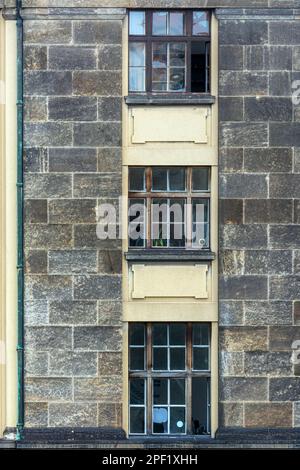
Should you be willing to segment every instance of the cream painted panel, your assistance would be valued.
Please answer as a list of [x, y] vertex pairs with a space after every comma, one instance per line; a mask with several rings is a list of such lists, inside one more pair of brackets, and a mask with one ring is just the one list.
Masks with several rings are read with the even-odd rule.
[[208, 143], [208, 136], [207, 121], [209, 110], [207, 107], [180, 107], [179, 109], [175, 107], [151, 107], [145, 108], [139, 107], [131, 108], [132, 131], [131, 136], [131, 143], [135, 144], [139, 143], [156, 142], [181, 142], [204, 143]]
[[189, 297], [199, 299], [204, 298], [208, 298], [207, 279], [208, 265], [180, 266], [172, 266], [142, 265], [132, 265], [133, 279], [132, 299], [138, 299], [164, 297], [179, 297], [184, 298]]

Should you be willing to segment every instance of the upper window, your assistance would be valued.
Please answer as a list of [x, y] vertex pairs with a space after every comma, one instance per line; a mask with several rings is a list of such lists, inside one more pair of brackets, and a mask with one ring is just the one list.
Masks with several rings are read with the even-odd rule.
[[210, 12], [197, 10], [175, 11], [138, 11], [129, 12], [129, 92], [158, 92], [171, 93], [176, 92], [187, 93], [209, 93], [210, 46]]

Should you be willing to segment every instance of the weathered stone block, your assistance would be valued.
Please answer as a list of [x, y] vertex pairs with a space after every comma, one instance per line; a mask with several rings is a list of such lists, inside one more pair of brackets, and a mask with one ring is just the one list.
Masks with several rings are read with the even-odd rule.
[[27, 402], [25, 404], [25, 423], [26, 427], [44, 427], [48, 426], [48, 402], [43, 403]]
[[257, 147], [264, 147], [268, 145], [268, 127], [266, 123], [259, 123], [233, 122], [231, 123], [224, 123], [220, 125], [220, 142], [221, 146], [238, 147], [248, 146]]
[[103, 403], [108, 403], [121, 402], [122, 398], [122, 384], [121, 377], [117, 375], [110, 374], [109, 376], [97, 378], [74, 378], [74, 391], [75, 401], [95, 401]]
[[49, 148], [49, 172], [92, 172], [97, 170], [97, 162], [96, 149], [90, 148]]
[[222, 224], [243, 224], [243, 200], [239, 199], [219, 199], [220, 222]]
[[59, 174], [60, 175], [52, 174], [29, 173], [25, 175], [25, 197], [33, 199], [52, 198], [70, 197], [72, 194], [72, 182], [71, 175]]
[[111, 71], [116, 70], [122, 70], [122, 49], [120, 45], [105, 45], [101, 44], [98, 50], [98, 68], [101, 70], [109, 70]]
[[91, 275], [89, 276], [76, 276], [74, 279], [74, 291], [75, 299], [82, 300], [102, 299], [105, 300], [113, 299], [117, 299], [121, 297], [121, 278], [116, 275]]
[[76, 223], [91, 223], [96, 222], [96, 199], [60, 199], [58, 200], [53, 200], [49, 201], [49, 223], [57, 224], [59, 223], [63, 224]]
[[292, 375], [293, 372], [291, 360], [291, 353], [287, 352], [246, 352], [244, 357], [245, 365], [245, 374], [252, 376], [285, 376]]
[[243, 47], [239, 45], [220, 45], [219, 54], [219, 70], [243, 70]]
[[49, 120], [75, 121], [97, 121], [97, 98], [93, 97], [50, 97], [48, 106], [49, 108]]
[[122, 425], [122, 405], [117, 403], [100, 403], [102, 404], [98, 404], [98, 426], [110, 426], [117, 427]]
[[292, 251], [272, 250], [268, 251], [262, 250], [250, 250], [245, 252], [245, 273], [250, 274], [287, 274], [292, 273]]
[[253, 172], [257, 173], [262, 172], [269, 172], [271, 173], [276, 172], [283, 173], [292, 171], [293, 159], [292, 152], [292, 148], [256, 148], [254, 149], [250, 148], [246, 148], [244, 152], [244, 168], [246, 172]]
[[300, 251], [294, 251], [294, 274], [300, 274]]
[[42, 352], [26, 351], [25, 354], [25, 376], [43, 376], [48, 375], [48, 353], [46, 352]]
[[266, 226], [257, 224], [255, 225], [231, 225], [229, 224], [224, 226], [223, 231], [223, 248], [232, 249], [260, 249], [267, 248], [267, 230]]
[[102, 326], [120, 326], [122, 322], [122, 303], [113, 301], [98, 301], [98, 324]]
[[48, 148], [40, 148], [34, 147], [36, 148], [25, 148], [23, 154], [24, 168], [24, 172], [46, 172], [48, 165]]
[[72, 400], [72, 378], [30, 378], [28, 377], [25, 383], [25, 388], [26, 400], [31, 401], [43, 402], [45, 401], [68, 401]]
[[122, 254], [121, 250], [102, 250], [104, 251], [99, 251], [98, 256], [98, 271], [99, 273], [108, 274], [121, 274], [122, 272]]
[[37, 224], [35, 225], [30, 225], [28, 229], [26, 229], [25, 234], [25, 246], [34, 249], [49, 248], [56, 249], [54, 248], [71, 247], [72, 245], [72, 225], [49, 225]]
[[280, 46], [271, 46], [268, 48], [269, 54], [268, 53], [269, 63], [269, 69], [272, 70], [291, 70], [292, 68], [292, 55], [293, 49], [292, 47]]
[[95, 351], [121, 351], [122, 345], [122, 333], [120, 328], [108, 326], [74, 326], [74, 348], [77, 349]]
[[300, 198], [300, 174], [270, 174], [270, 197], [279, 198]]
[[46, 223], [47, 221], [48, 214], [47, 213], [47, 200], [45, 199], [29, 199], [25, 200], [25, 208], [24, 212], [25, 218], [26, 223], [34, 224], [39, 223]]
[[243, 98], [227, 97], [219, 98], [219, 117], [220, 121], [240, 121], [244, 120], [244, 113]]
[[122, 353], [106, 352], [102, 352], [98, 353], [98, 372], [99, 376], [109, 376], [112, 372], [117, 375], [120, 374], [121, 377], [122, 373]]
[[24, 69], [27, 70], [46, 70], [47, 68], [47, 47], [45, 46], [35, 46], [29, 45], [31, 46], [24, 46]]
[[283, 45], [285, 44], [296, 45], [300, 44], [300, 29], [298, 21], [275, 21], [270, 23], [270, 43]]
[[85, 403], [67, 403], [63, 404], [55, 403], [49, 403], [49, 426], [58, 427], [97, 427], [97, 404]]
[[297, 46], [292, 49], [293, 51], [293, 69], [299, 71], [300, 71], [300, 46]]
[[268, 183], [266, 175], [240, 174], [224, 174], [220, 176], [220, 180], [219, 184], [220, 188], [220, 197], [223, 198], [263, 198], [267, 197], [268, 191]]
[[268, 428], [266, 427], [274, 428], [278, 427], [283, 428], [292, 426], [292, 415], [293, 411], [292, 407], [292, 403], [265, 403], [261, 404], [245, 403], [245, 426], [248, 427]]
[[219, 405], [219, 417], [220, 425], [226, 427], [243, 427], [243, 404], [239, 403], [231, 403], [221, 402]]
[[80, 147], [81, 146], [99, 147], [108, 146], [117, 147], [121, 145], [121, 127], [119, 123], [115, 122], [94, 122], [92, 123], [78, 123], [74, 124], [74, 144]]
[[122, 159], [121, 148], [119, 147], [113, 147], [109, 148], [103, 147], [105, 148], [98, 148], [97, 152], [98, 158], [98, 172], [121, 172]]
[[25, 123], [24, 130], [24, 142], [26, 146], [54, 146], [72, 145], [72, 126], [70, 123], [58, 122], [39, 122], [35, 123]]
[[49, 69], [56, 70], [88, 70], [96, 68], [96, 50], [95, 48], [67, 46], [50, 46], [48, 51], [48, 55]]
[[[294, 122], [288, 123], [283, 122], [279, 123], [270, 123], [270, 146], [300, 146], [300, 122]], [[296, 176], [298, 175], [293, 175]]]
[[50, 326], [27, 326], [25, 333], [26, 342], [29, 350], [42, 351], [48, 351], [60, 349], [64, 350], [67, 349], [71, 349], [72, 345], [72, 327]]
[[31, 250], [26, 254], [25, 259], [25, 272], [35, 274], [40, 273], [47, 273], [47, 252], [44, 250]]
[[86, 301], [82, 302], [76, 301], [51, 301], [49, 304], [49, 318], [51, 324], [68, 324], [72, 325], [87, 324], [97, 324], [97, 301]]
[[292, 120], [292, 115], [293, 107], [292, 102], [290, 98], [281, 98], [263, 97], [249, 98], [245, 97], [245, 121], [288, 121]]
[[270, 392], [270, 401], [298, 401], [300, 392], [300, 378], [292, 377], [290, 378], [270, 378], [270, 386], [269, 384], [270, 389], [269, 394]]
[[263, 44], [268, 42], [268, 22], [260, 20], [258, 21], [225, 20], [220, 22], [219, 29], [219, 38], [220, 44], [235, 44], [239, 45], [258, 44]]
[[74, 174], [74, 197], [118, 197], [121, 193], [121, 175], [117, 173], [105, 173], [101, 174]]
[[220, 345], [220, 351], [225, 350], [229, 352], [257, 351], [258, 351], [267, 349], [268, 333], [267, 327], [260, 327], [238, 326], [231, 326], [229, 327], [224, 327], [220, 328], [220, 339], [219, 337]]
[[268, 95], [268, 75], [263, 72], [230, 71], [220, 71], [219, 76], [220, 82], [219, 86], [219, 90], [220, 96], [243, 96]]
[[294, 200], [294, 217], [293, 222], [296, 224], [300, 224], [300, 200]]
[[118, 239], [102, 239], [98, 238], [97, 233], [97, 225], [80, 224], [74, 226], [74, 246], [77, 248], [81, 247], [84, 248], [92, 248], [96, 247], [102, 250], [108, 249], [109, 250], [113, 249], [117, 249], [121, 247], [121, 241]]
[[300, 225], [270, 225], [270, 233], [269, 237], [270, 241], [270, 248], [281, 248], [300, 249]]
[[281, 224], [288, 223], [292, 223], [293, 219], [293, 201], [288, 199], [272, 199], [264, 200], [254, 199], [250, 199], [245, 201], [245, 224], [260, 223], [260, 224], [267, 223], [277, 223]]
[[24, 120], [27, 121], [46, 121], [47, 119], [47, 102], [46, 97], [27, 97], [26, 99], [25, 97], [24, 114]]
[[220, 326], [227, 326], [234, 325], [232, 326], [241, 325], [244, 323], [243, 315], [244, 317], [244, 309], [242, 301], [227, 301], [221, 300], [219, 303], [219, 322]]
[[69, 71], [65, 72], [57, 71], [26, 71], [24, 78], [24, 91], [25, 95], [41, 95], [45, 96], [50, 95], [68, 95], [72, 93], [72, 73]]
[[245, 324], [250, 325], [287, 325], [292, 324], [292, 302], [276, 301], [244, 301], [245, 315]]
[[73, 94], [78, 95], [87, 95], [110, 96], [121, 96], [121, 73], [116, 71], [86, 71], [82, 72], [76, 71], [73, 74]]
[[36, 43], [41, 44], [66, 44], [72, 41], [72, 21], [50, 20], [28, 20], [25, 22], [24, 35], [24, 41], [32, 44]]
[[236, 376], [243, 375], [244, 369], [244, 356], [242, 352], [234, 352], [220, 351], [220, 376]]
[[242, 148], [236, 148], [224, 147], [220, 149], [219, 163], [219, 167], [221, 172], [225, 172], [234, 173], [243, 171], [243, 152], [244, 152]]
[[47, 300], [35, 300], [31, 301], [26, 301], [24, 305], [24, 313], [25, 325], [37, 325], [45, 324], [49, 323], [48, 304]]
[[268, 379], [264, 378], [256, 378], [234, 377], [226, 377], [221, 379], [220, 398], [221, 400], [226, 401], [240, 402], [243, 401], [253, 401], [257, 402], [262, 401], [266, 401], [268, 398]]
[[122, 25], [121, 21], [106, 20], [104, 21], [82, 21], [74, 23], [74, 42], [80, 44], [120, 44], [122, 40]]
[[43, 299], [55, 299], [66, 300], [72, 298], [72, 278], [69, 276], [62, 276], [32, 275], [27, 275], [26, 277], [25, 296], [26, 300]]
[[270, 350], [275, 351], [288, 351], [292, 356], [292, 345], [293, 341], [299, 340], [300, 336], [300, 326], [274, 326], [270, 327], [269, 338]]
[[103, 121], [121, 121], [122, 115], [122, 102], [121, 98], [117, 97], [104, 97], [102, 98], [98, 98], [98, 120]]
[[219, 267], [219, 273], [225, 275], [240, 275], [244, 273], [244, 252], [240, 250], [239, 251], [235, 250], [225, 250], [219, 252], [219, 258], [220, 262]]
[[282, 277], [278, 276], [276, 277], [274, 276], [270, 278], [270, 295], [273, 299], [286, 300], [293, 300], [299, 298], [299, 294], [300, 276], [286, 276]]
[[93, 250], [50, 250], [48, 256], [49, 270], [49, 274], [58, 274], [89, 273], [87, 272], [96, 273], [97, 271], [97, 252]]
[[97, 375], [97, 352], [85, 352], [63, 351], [51, 351], [49, 355], [49, 374], [53, 376], [93, 376]]

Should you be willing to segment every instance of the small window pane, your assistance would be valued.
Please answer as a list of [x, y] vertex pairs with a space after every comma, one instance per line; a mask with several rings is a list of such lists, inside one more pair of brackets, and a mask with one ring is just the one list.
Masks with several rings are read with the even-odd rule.
[[160, 404], [164, 405], [168, 404], [168, 379], [154, 379], [153, 382], [153, 403], [156, 405], [160, 405]]
[[145, 91], [145, 67], [129, 67], [129, 91], [134, 92], [141, 92]]
[[140, 67], [145, 66], [145, 44], [142, 42], [130, 42], [129, 47], [129, 65], [132, 67]]
[[180, 348], [176, 347], [178, 348], [170, 348], [170, 370], [185, 370], [185, 348]]
[[155, 191], [167, 191], [168, 187], [167, 180], [168, 171], [167, 169], [159, 168], [153, 168], [152, 173], [152, 190]]
[[162, 36], [167, 34], [167, 12], [154, 12], [153, 15], [152, 19], [153, 23], [153, 35], [160, 35]]
[[165, 324], [154, 324], [153, 326], [152, 333], [152, 337], [153, 345], [167, 345], [167, 329], [169, 327]]
[[209, 401], [209, 379], [205, 378], [192, 378], [192, 420], [193, 434], [201, 435], [209, 433], [209, 428], [210, 428], [208, 407]]
[[130, 384], [130, 404], [133, 405], [144, 405], [145, 401], [145, 384], [144, 379], [131, 379]]
[[179, 36], [184, 34], [184, 14], [179, 12], [170, 12], [169, 23], [169, 33], [170, 35]]
[[137, 191], [137, 192], [146, 190], [145, 189], [145, 169], [143, 168], [130, 168], [129, 171], [129, 190], [132, 191]]
[[209, 49], [208, 50], [209, 43], [195, 41], [191, 43], [191, 93], [203, 93], [209, 91], [208, 76], [208, 67], [209, 63], [207, 54]]
[[173, 405], [185, 405], [185, 380], [183, 379], [170, 379], [170, 404]]
[[170, 66], [173, 67], [185, 67], [186, 63], [185, 58], [185, 44], [183, 43], [171, 43], [169, 44], [170, 62]]
[[208, 191], [209, 189], [209, 169], [207, 168], [193, 168], [192, 173], [192, 190], [195, 191]]
[[170, 91], [184, 91], [185, 89], [185, 69], [183, 68], [170, 68], [170, 83], [169, 87]]
[[129, 328], [130, 333], [129, 338], [130, 345], [135, 346], [143, 346], [145, 343], [145, 325], [142, 323], [134, 323], [130, 325], [130, 330]]
[[170, 433], [173, 434], [185, 434], [186, 432], [185, 417], [185, 408], [181, 407], [171, 407], [170, 410]]
[[131, 347], [130, 350], [130, 370], [144, 370], [145, 368], [145, 351], [143, 347], [137, 348]]
[[209, 345], [209, 340], [210, 332], [209, 325], [205, 324], [194, 324], [193, 327], [193, 345]]
[[152, 46], [152, 64], [153, 68], [167, 68], [167, 43], [163, 43], [157, 42], [159, 43], [154, 42]]
[[192, 229], [193, 231], [192, 235], [193, 239], [193, 246], [200, 248], [205, 248], [209, 247], [209, 199], [201, 198], [203, 199], [193, 199], [193, 225]]
[[173, 323], [169, 325], [170, 333], [170, 345], [185, 345], [186, 335], [186, 325], [181, 323]]
[[144, 35], [145, 33], [145, 12], [141, 11], [132, 11], [130, 12], [129, 21], [129, 34], [132, 35]]
[[207, 12], [195, 11], [193, 13], [193, 35], [203, 35], [209, 34], [209, 16]]
[[168, 351], [166, 347], [162, 348], [156, 347], [154, 348], [153, 349], [153, 370], [168, 370]]
[[168, 408], [162, 407], [154, 407], [153, 410], [153, 433], [156, 434], [163, 434], [168, 433]]
[[184, 168], [179, 168], [177, 169], [170, 169], [169, 172], [169, 187], [170, 191], [185, 191], [186, 187], [186, 172]]
[[146, 205], [146, 201], [143, 199], [129, 199], [128, 218], [128, 224], [129, 246], [132, 247], [142, 247], [145, 245], [146, 229], [145, 223]]
[[209, 370], [209, 352], [208, 348], [198, 347], [194, 347], [193, 350], [193, 369], [196, 370]]
[[131, 407], [130, 410], [130, 433], [135, 434], [144, 434], [145, 432], [145, 408], [143, 407]]

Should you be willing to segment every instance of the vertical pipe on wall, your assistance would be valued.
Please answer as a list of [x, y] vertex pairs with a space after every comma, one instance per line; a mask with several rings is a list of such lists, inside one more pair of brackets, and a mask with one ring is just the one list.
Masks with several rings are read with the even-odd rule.
[[18, 313], [18, 337], [17, 350], [18, 372], [18, 410], [17, 433], [17, 440], [21, 439], [24, 426], [24, 267], [23, 244], [23, 152], [23, 22], [21, 16], [21, 12], [22, 0], [17, 0], [17, 67], [17, 271], [18, 293], [18, 301], [17, 305]]

